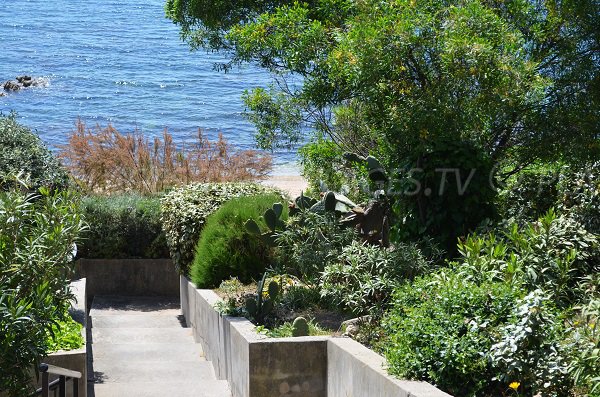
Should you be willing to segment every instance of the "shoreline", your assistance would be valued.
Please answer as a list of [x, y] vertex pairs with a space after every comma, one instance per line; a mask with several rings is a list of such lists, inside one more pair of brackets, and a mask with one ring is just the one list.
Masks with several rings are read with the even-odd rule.
[[308, 183], [304, 177], [300, 175], [271, 175], [267, 178], [258, 182], [266, 186], [271, 186], [279, 189], [289, 194], [292, 199], [300, 195], [301, 192], [305, 192], [308, 186]]

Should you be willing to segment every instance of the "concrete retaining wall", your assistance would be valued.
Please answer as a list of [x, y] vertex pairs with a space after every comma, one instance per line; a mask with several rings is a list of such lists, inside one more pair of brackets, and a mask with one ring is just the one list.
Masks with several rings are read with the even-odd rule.
[[435, 397], [450, 396], [426, 382], [399, 380], [388, 375], [385, 369], [385, 359], [376, 353], [350, 338], [331, 338], [328, 342], [327, 351], [328, 375], [327, 396], [386, 396], [409, 397]]
[[213, 307], [220, 299], [213, 291], [196, 289], [191, 282], [182, 277], [180, 281], [181, 307], [187, 322], [193, 328], [196, 341], [202, 344], [207, 359], [212, 361], [217, 377], [229, 381], [233, 397], [291, 396], [298, 397], [371, 397], [375, 396], [424, 397], [450, 397], [426, 382], [401, 381], [390, 377], [384, 369], [385, 359], [351, 339], [326, 337], [270, 338], [257, 334], [254, 325], [246, 319], [220, 315]]
[[179, 295], [179, 277], [170, 259], [89, 259], [81, 258], [76, 263], [76, 273], [78, 277], [86, 277], [88, 281], [87, 290], [87, 295], [91, 297], [98, 295], [146, 295], [175, 296]]

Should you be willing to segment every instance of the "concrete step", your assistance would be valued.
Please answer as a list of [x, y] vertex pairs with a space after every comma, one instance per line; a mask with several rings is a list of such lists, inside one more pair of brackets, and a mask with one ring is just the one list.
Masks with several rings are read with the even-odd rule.
[[88, 377], [90, 381], [88, 391], [90, 397], [132, 397], [139, 396], [148, 397], [172, 395], [186, 397], [232, 397], [227, 381], [217, 380], [211, 363], [206, 360], [200, 344], [195, 343], [192, 328], [187, 328], [176, 298], [138, 297], [123, 297], [105, 296], [95, 298], [89, 313], [88, 332]]
[[93, 336], [91, 343], [111, 343], [115, 344], [120, 343], [136, 344], [157, 343], [179, 343], [194, 344], [193, 335], [193, 330], [190, 328], [126, 328], [122, 327], [118, 328], [94, 327]]
[[159, 382], [134, 382], [126, 384], [115, 383], [95, 384], [94, 389], [95, 397], [163, 397], [167, 396], [188, 397], [224, 397], [231, 396], [227, 381], [211, 380], [213, 381], [203, 381], [201, 385], [189, 386], [176, 380]]
[[207, 381], [217, 380], [211, 362], [198, 360], [190, 361], [167, 362], [159, 361], [149, 361], [141, 362], [123, 361], [119, 362], [99, 361], [95, 360], [93, 368], [94, 372], [94, 381], [97, 383], [119, 383], [142, 382], [160, 382], [164, 380], [177, 380], [183, 385], [198, 386]]
[[180, 308], [179, 299], [172, 297], [144, 297], [134, 296], [130, 297], [126, 296], [96, 296], [93, 300], [92, 307], [90, 314], [97, 312], [101, 312], [105, 314], [109, 314], [113, 312], [122, 314], [124, 312], [131, 314], [138, 314], [157, 313], [173, 311], [179, 313]]
[[148, 314], [119, 314], [105, 315], [91, 314], [89, 318], [89, 326], [93, 328], [179, 328], [183, 328], [184, 323], [179, 316]]
[[142, 345], [138, 344], [120, 343], [94, 343], [90, 345], [94, 363], [100, 360], [106, 360], [110, 362], [117, 363], [124, 361], [134, 362], [147, 361], [161, 361], [170, 362], [200, 360], [205, 360], [201, 345], [193, 343], [189, 344], [175, 343], [149, 343]]

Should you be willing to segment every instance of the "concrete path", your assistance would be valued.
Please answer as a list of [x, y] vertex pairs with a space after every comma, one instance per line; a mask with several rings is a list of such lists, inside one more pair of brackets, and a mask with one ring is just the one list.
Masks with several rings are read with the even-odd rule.
[[89, 315], [88, 348], [88, 397], [145, 397], [164, 396], [231, 397], [227, 381], [217, 380], [211, 363], [205, 360], [201, 346], [194, 342], [191, 329], [185, 327], [185, 321], [181, 315], [178, 301], [174, 299], [138, 297], [95, 296]]

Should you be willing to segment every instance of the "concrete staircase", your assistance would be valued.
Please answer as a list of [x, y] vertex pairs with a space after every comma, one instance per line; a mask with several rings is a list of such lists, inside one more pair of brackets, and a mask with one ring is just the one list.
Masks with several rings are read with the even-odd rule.
[[191, 329], [186, 327], [179, 308], [179, 302], [173, 299], [142, 297], [95, 296], [89, 315], [88, 340], [88, 397], [97, 397], [147, 397], [162, 396], [231, 397], [227, 381], [216, 379], [212, 364], [205, 359], [200, 345], [194, 342]]

